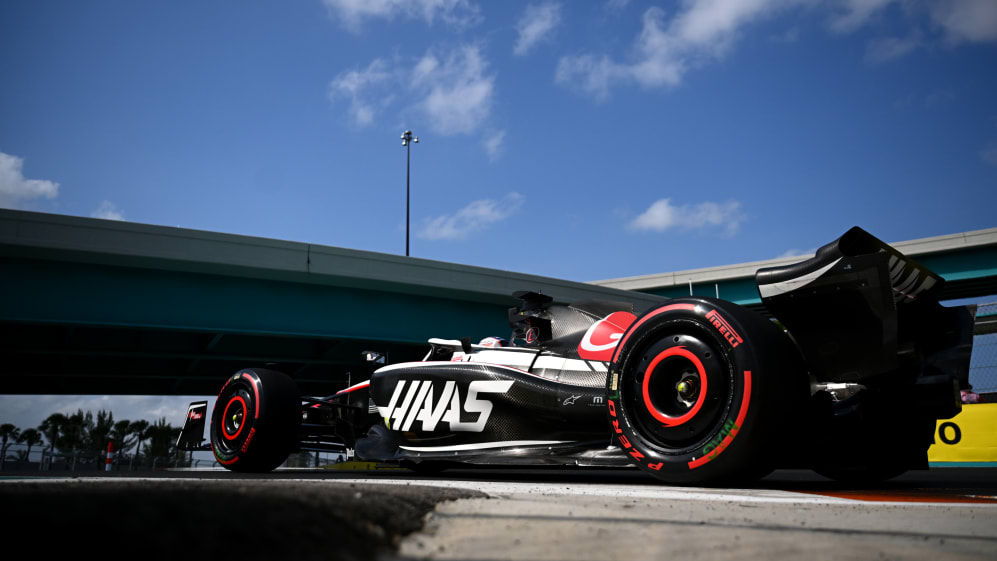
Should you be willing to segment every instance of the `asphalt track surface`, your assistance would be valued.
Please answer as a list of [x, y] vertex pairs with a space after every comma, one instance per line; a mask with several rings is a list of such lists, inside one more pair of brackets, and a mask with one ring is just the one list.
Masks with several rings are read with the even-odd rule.
[[477, 560], [736, 559], [997, 559], [997, 469], [952, 468], [910, 473], [872, 488], [838, 484], [806, 471], [778, 471], [748, 489], [682, 488], [662, 485], [635, 470], [535, 469], [449, 470], [432, 477], [401, 470], [351, 471], [285, 470], [263, 476], [214, 471], [89, 474], [2, 474], [0, 492], [5, 536], [45, 552], [46, 557], [127, 551], [146, 559], [473, 559]]

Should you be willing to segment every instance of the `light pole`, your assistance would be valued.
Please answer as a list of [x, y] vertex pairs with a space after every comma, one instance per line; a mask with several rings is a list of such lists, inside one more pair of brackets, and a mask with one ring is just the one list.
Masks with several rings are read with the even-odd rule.
[[402, 142], [402, 146], [406, 147], [407, 154], [406, 173], [406, 251], [405, 255], [409, 257], [409, 226], [410, 222], [409, 218], [410, 214], [410, 147], [411, 143], [419, 143], [418, 137], [413, 137], [412, 131], [406, 130], [401, 136]]

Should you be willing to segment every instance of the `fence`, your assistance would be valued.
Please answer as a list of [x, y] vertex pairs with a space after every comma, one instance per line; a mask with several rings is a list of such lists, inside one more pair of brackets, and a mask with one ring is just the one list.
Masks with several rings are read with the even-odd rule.
[[978, 304], [976, 316], [977, 320], [970, 369], [970, 383], [973, 387], [973, 391], [980, 394], [997, 394], [997, 303]]
[[[106, 468], [106, 452], [51, 453], [46, 446], [33, 446], [29, 453], [26, 445], [14, 443], [8, 447], [5, 459], [0, 466], [0, 471], [25, 473], [50, 471], [82, 473], [89, 472], [104, 472]], [[185, 468], [217, 468], [221, 465], [214, 459], [193, 458], [136, 456], [127, 454], [113, 454], [111, 472], [125, 472]], [[283, 466], [291, 468], [316, 468], [338, 463], [344, 459], [340, 454], [331, 453], [302, 452], [291, 454]]]
[[[92, 472], [105, 472], [107, 452], [82, 451], [66, 453], [49, 451], [46, 446], [34, 446], [29, 452], [24, 444], [14, 444], [9, 446], [2, 464], [2, 471], [13, 472], [45, 471]], [[217, 467], [217, 462], [196, 459], [192, 461], [186, 458], [172, 457], [154, 457], [114, 454], [112, 458], [111, 471], [118, 472], [142, 471], [184, 467], [206, 467], [213, 462]]]

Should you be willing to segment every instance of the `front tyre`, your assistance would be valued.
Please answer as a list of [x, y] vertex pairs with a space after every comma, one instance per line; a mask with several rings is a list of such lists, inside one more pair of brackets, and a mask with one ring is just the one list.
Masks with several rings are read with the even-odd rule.
[[212, 450], [218, 462], [230, 470], [245, 472], [269, 472], [284, 462], [296, 445], [301, 421], [300, 395], [294, 381], [284, 373], [256, 368], [241, 370], [227, 380], [220, 393], [213, 409], [210, 432]]
[[607, 383], [609, 419], [618, 444], [642, 470], [668, 483], [699, 484], [755, 480], [776, 466], [777, 442], [785, 443], [792, 433], [793, 420], [808, 394], [808, 384], [798, 352], [786, 335], [776, 326], [755, 313], [731, 303], [715, 299], [690, 297], [673, 300], [638, 317], [623, 335], [616, 350]]

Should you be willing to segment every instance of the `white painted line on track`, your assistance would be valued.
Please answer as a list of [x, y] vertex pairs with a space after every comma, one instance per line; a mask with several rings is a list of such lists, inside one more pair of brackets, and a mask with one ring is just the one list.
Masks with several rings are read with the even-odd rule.
[[[342, 478], [319, 479], [289, 478], [272, 481], [320, 484], [353, 484], [422, 486], [468, 489], [482, 492], [496, 498], [508, 498], [512, 496], [578, 496], [666, 500], [776, 504], [898, 506], [908, 508], [960, 508], [997, 509], [997, 503], [884, 501], [852, 499], [769, 489], [723, 489], [634, 486], [578, 483], [572, 484], [499, 482], [434, 479]], [[51, 477], [26, 477], [22, 479], [0, 479], [0, 484], [30, 481], [36, 483], [95, 482], [110, 484], [117, 482], [217, 481], [259, 481], [251, 479], [227, 479], [186, 477], [178, 479], [159, 477]]]
[[475, 490], [497, 497], [507, 497], [513, 495], [565, 495], [668, 500], [686, 500], [715, 502], [726, 501], [745, 503], [800, 504], [823, 505], [853, 505], [923, 507], [964, 507], [997, 509], [997, 504], [987, 503], [957, 503], [860, 500], [767, 489], [723, 489], [629, 486], [624, 485], [519, 483], [446, 480], [404, 480], [355, 478], [328, 480], [346, 483], [413, 485], [448, 487]]

